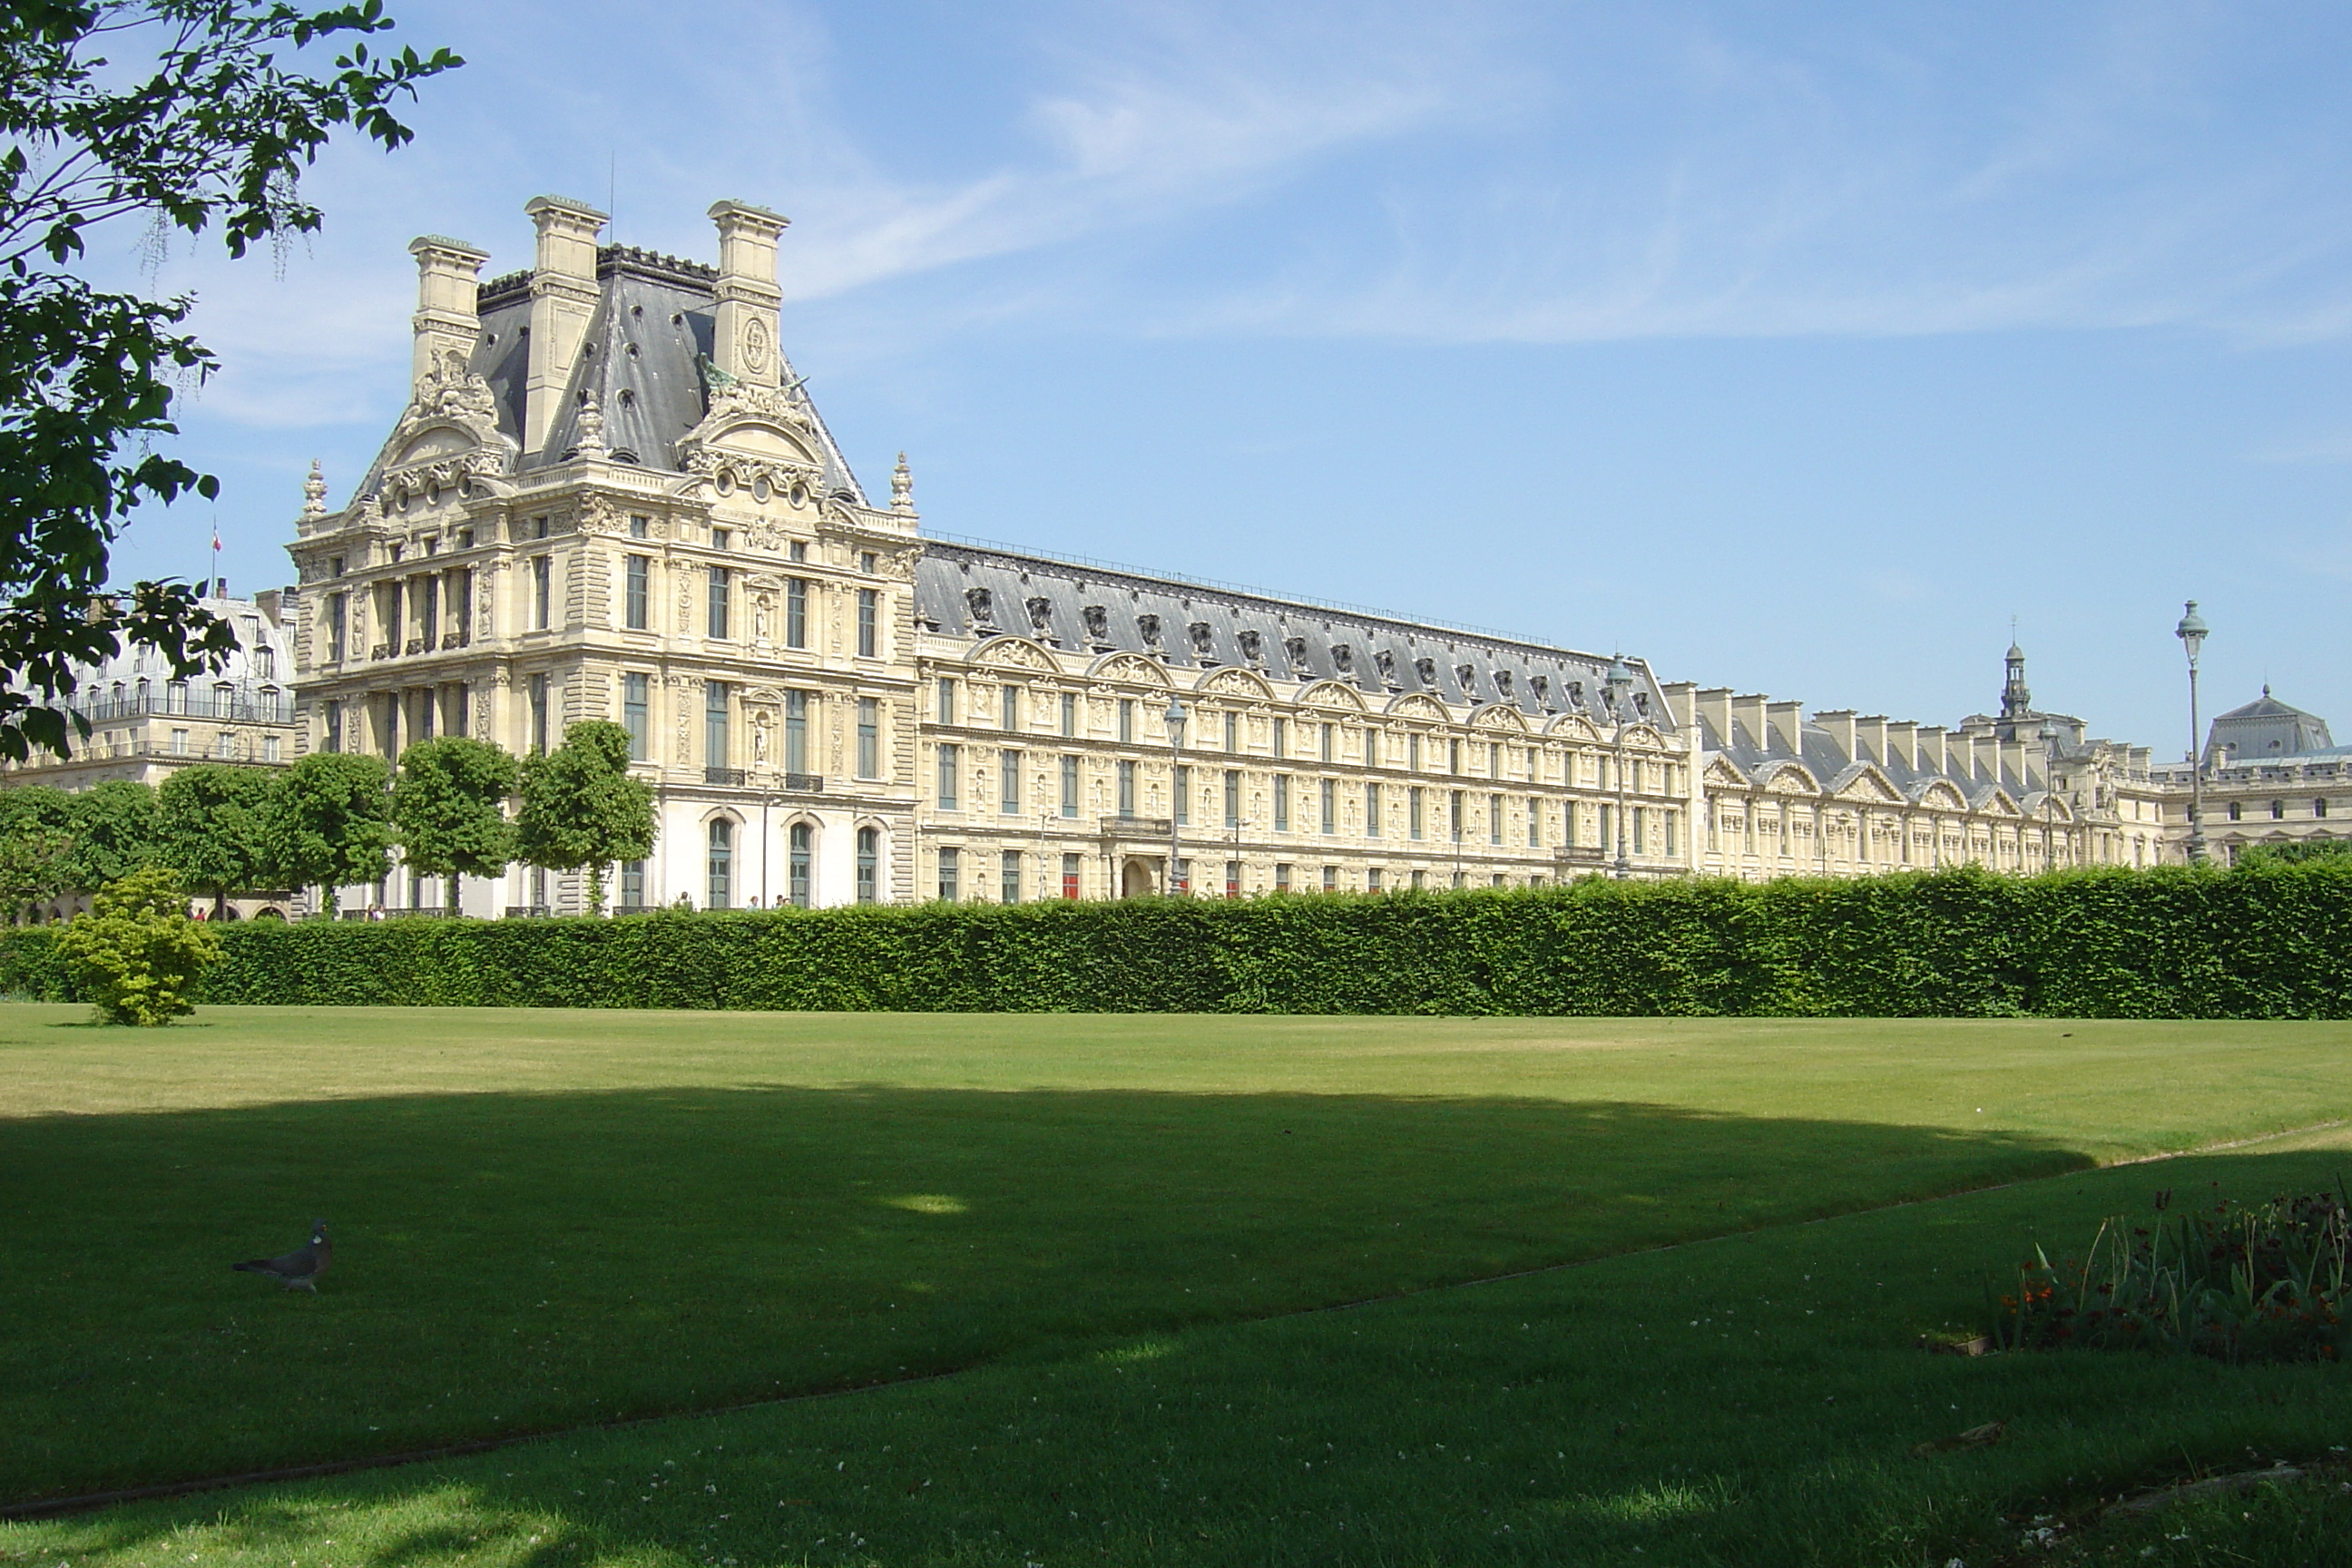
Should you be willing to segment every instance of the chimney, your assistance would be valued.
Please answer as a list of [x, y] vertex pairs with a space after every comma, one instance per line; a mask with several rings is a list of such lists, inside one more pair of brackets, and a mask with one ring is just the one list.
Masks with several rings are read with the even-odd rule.
[[789, 220], [767, 209], [725, 199], [707, 209], [719, 235], [719, 276], [713, 290], [718, 303], [714, 330], [714, 358], [718, 369], [739, 383], [766, 388], [780, 386], [782, 357], [778, 346], [780, 292], [775, 281], [777, 240]]
[[1886, 721], [1885, 731], [1887, 746], [1894, 759], [1906, 768], [1916, 769], [1917, 727], [1915, 721]]
[[597, 238], [608, 216], [581, 202], [542, 195], [524, 205], [537, 230], [531, 297], [525, 428], [521, 444], [526, 454], [539, 453], [560, 416], [560, 404], [597, 300]]
[[2000, 742], [1991, 732], [1976, 732], [1969, 735], [1972, 772], [1979, 780], [1999, 782]]
[[1801, 755], [1801, 725], [1802, 705], [1798, 700], [1766, 703], [1767, 722], [1777, 742], [1791, 754]]
[[[1732, 698], [1729, 704], [1732, 719], [1744, 729], [1750, 743], [1760, 750], [1769, 747], [1769, 736], [1766, 725], [1767, 697], [1762, 694], [1748, 694]], [[1727, 733], [1726, 739], [1727, 743], [1731, 738]]]
[[1731, 690], [1727, 688], [1703, 689], [1696, 693], [1695, 704], [1697, 716], [1713, 731], [1718, 744], [1728, 745], [1731, 739]]
[[427, 235], [413, 240], [408, 248], [418, 266], [418, 306], [413, 321], [412, 393], [418, 396], [434, 379], [454, 380], [467, 374], [480, 333], [478, 311], [478, 274], [488, 254], [456, 240]]
[[1939, 726], [1920, 726], [1916, 731], [1918, 765], [1924, 770], [1948, 777], [1951, 772], [1951, 761], [1946, 729]]
[[2021, 791], [2025, 786], [2025, 749], [2022, 742], [1996, 739], [1996, 776], [2004, 783], [2014, 782], [2014, 786]]
[[1853, 710], [1828, 710], [1815, 712], [1814, 722], [1826, 730], [1849, 763], [1855, 760], [1856, 720]]
[[1695, 682], [1664, 682], [1660, 689], [1667, 709], [1677, 727], [1685, 731], [1691, 730], [1695, 723], [1694, 694], [1696, 689]]
[[1855, 734], [1860, 744], [1866, 748], [1871, 760], [1883, 767], [1887, 764], [1887, 720], [1883, 716], [1864, 716], [1854, 721]]

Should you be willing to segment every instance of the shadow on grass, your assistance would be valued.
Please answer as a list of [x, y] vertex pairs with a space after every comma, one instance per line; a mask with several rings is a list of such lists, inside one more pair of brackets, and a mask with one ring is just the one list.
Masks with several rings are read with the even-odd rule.
[[[2340, 1154], [2233, 1155], [2083, 1174], [1911, 1210], [1869, 1214], [1342, 1313], [1097, 1339], [1087, 1354], [1019, 1359], [933, 1385], [547, 1441], [461, 1462], [170, 1502], [13, 1530], [0, 1543], [81, 1561], [313, 1562], [352, 1564], [840, 1562], [923, 1563], [1318, 1562], [1861, 1563], [1986, 1559], [2017, 1545], [2022, 1525], [2201, 1465], [2242, 1468], [2248, 1451], [2300, 1457], [2340, 1439], [2341, 1367], [2250, 1367], [2121, 1352], [1939, 1358], [1909, 1348], [1915, 1328], [1968, 1310], [1979, 1271], [2011, 1259], [2029, 1237], [2084, 1235], [2104, 1213], [2144, 1207], [2156, 1187], [2219, 1189], [2242, 1199], [2322, 1182]], [[1993, 1419], [2008, 1424], [2000, 1444], [1920, 1458], [1916, 1445]], [[2165, 1534], [2158, 1562], [2241, 1561], [2180, 1549]], [[2328, 1555], [2247, 1554], [2254, 1563], [2333, 1562]]]
[[[1260, 1317], [2051, 1173], [2087, 1162], [2032, 1139], [1829, 1121], [1758, 1120], [1642, 1104], [1297, 1095], [780, 1088], [413, 1097], [0, 1121], [0, 1175], [16, 1207], [0, 1244], [0, 1500], [16, 1500], [364, 1456], [913, 1377], [1012, 1356], [1048, 1357], [1100, 1335]], [[226, 1264], [298, 1246], [314, 1215], [329, 1218], [338, 1253], [316, 1296], [284, 1292]]]

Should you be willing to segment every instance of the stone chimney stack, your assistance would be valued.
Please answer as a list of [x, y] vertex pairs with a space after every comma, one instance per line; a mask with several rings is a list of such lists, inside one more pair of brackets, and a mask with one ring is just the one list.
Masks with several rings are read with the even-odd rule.
[[[1732, 719], [1744, 729], [1751, 743], [1760, 749], [1769, 748], [1769, 738], [1766, 723], [1766, 710], [1769, 699], [1763, 694], [1746, 694], [1731, 698], [1729, 704]], [[1726, 735], [1727, 743], [1731, 739]]]
[[1727, 746], [1731, 740], [1731, 715], [1732, 693], [1729, 688], [1702, 689], [1696, 693], [1696, 709], [1697, 715], [1714, 732], [1719, 744]]
[[1796, 700], [1768, 702], [1766, 706], [1768, 723], [1779, 744], [1793, 755], [1801, 755], [1801, 728], [1802, 702]]
[[559, 406], [597, 301], [597, 241], [608, 215], [569, 198], [543, 195], [527, 202], [524, 212], [533, 219], [537, 233], [531, 295], [525, 423], [521, 445], [526, 454], [536, 454], [543, 447], [562, 411]]
[[1666, 707], [1677, 728], [1688, 731], [1695, 727], [1696, 711], [1694, 702], [1695, 682], [1663, 682], [1661, 689]]
[[480, 333], [477, 302], [479, 271], [488, 255], [462, 242], [436, 236], [415, 238], [408, 248], [417, 261], [419, 274], [418, 306], [413, 320], [412, 393], [418, 395], [433, 378], [454, 379], [467, 373]]
[[1855, 735], [1860, 744], [1867, 749], [1870, 760], [1884, 767], [1887, 764], [1887, 721], [1885, 716], [1865, 716], [1854, 720]]
[[1948, 777], [1951, 771], [1950, 756], [1947, 744], [1947, 731], [1941, 726], [1920, 726], [1916, 731], [1918, 765], [1924, 769]]
[[1825, 729], [1849, 763], [1858, 760], [1855, 749], [1857, 721], [1853, 710], [1828, 710], [1815, 712], [1814, 722]]
[[1915, 721], [1887, 721], [1885, 727], [1885, 741], [1891, 758], [1906, 766], [1916, 769], [1918, 765], [1916, 760], [1917, 726]]
[[1988, 732], [1975, 732], [1969, 737], [1972, 757], [1972, 772], [1979, 782], [2000, 782], [2000, 742], [1996, 736]]
[[719, 276], [715, 288], [714, 360], [718, 369], [741, 384], [767, 388], [780, 386], [782, 357], [778, 344], [781, 294], [775, 280], [777, 240], [789, 220], [767, 209], [725, 199], [707, 209], [719, 235]]

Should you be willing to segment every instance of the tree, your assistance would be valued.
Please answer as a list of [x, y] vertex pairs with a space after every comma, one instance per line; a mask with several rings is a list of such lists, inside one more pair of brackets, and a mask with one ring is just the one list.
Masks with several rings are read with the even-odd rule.
[[604, 868], [617, 861], [644, 858], [653, 847], [656, 826], [651, 786], [628, 775], [629, 736], [620, 725], [600, 721], [572, 724], [556, 752], [523, 759], [520, 780], [521, 803], [517, 824], [517, 855], [529, 865], [560, 870], [585, 868], [588, 875], [590, 913], [602, 912]]
[[189, 917], [186, 897], [173, 869], [151, 865], [97, 892], [91, 910], [68, 922], [58, 941], [105, 1022], [157, 1026], [194, 1009], [188, 996], [204, 973], [221, 954], [218, 931]]
[[160, 858], [174, 868], [184, 886], [213, 896], [215, 918], [224, 915], [228, 894], [265, 887], [274, 879], [267, 831], [277, 781], [271, 769], [210, 763], [187, 767], [173, 773], [158, 790]]
[[73, 888], [84, 890], [95, 889], [121, 879], [154, 859], [159, 846], [161, 827], [156, 792], [144, 783], [121, 780], [100, 783], [71, 797], [70, 818], [74, 847], [70, 866]]
[[[177, 431], [169, 416], [177, 384], [201, 383], [217, 361], [183, 325], [193, 300], [104, 292], [68, 271], [92, 228], [122, 218], [197, 237], [215, 224], [231, 255], [318, 229], [322, 216], [299, 195], [299, 178], [340, 126], [393, 150], [412, 137], [390, 108], [425, 79], [463, 63], [447, 51], [372, 54], [363, 39], [394, 26], [375, 0], [308, 13], [283, 0], [13, 0], [0, 10], [0, 666], [15, 678], [0, 690], [0, 758], [24, 760], [35, 745], [67, 753], [70, 729], [86, 738], [90, 724], [63, 706], [77, 686], [72, 666], [112, 658], [126, 641], [156, 647], [177, 677], [216, 668], [236, 644], [230, 626], [199, 608], [194, 587], [163, 581], [109, 591], [110, 552], [129, 510], [145, 500], [218, 493], [217, 482], [150, 446]], [[331, 68], [300, 69], [302, 50], [351, 35]]]
[[519, 768], [515, 757], [491, 742], [463, 737], [447, 737], [412, 744], [402, 753], [398, 778], [392, 788], [392, 816], [408, 868], [448, 878], [448, 910], [458, 909], [460, 874], [491, 878], [501, 873], [515, 855], [517, 831], [505, 815], [505, 802], [518, 788]]
[[18, 920], [27, 909], [48, 901], [76, 888], [72, 868], [74, 796], [50, 786], [29, 786], [0, 792], [0, 919]]
[[338, 887], [377, 882], [390, 872], [388, 847], [394, 837], [390, 819], [389, 769], [381, 758], [355, 753], [313, 752], [295, 763], [278, 778], [267, 816], [265, 837], [268, 861], [290, 886], [320, 888], [320, 910], [331, 912]]

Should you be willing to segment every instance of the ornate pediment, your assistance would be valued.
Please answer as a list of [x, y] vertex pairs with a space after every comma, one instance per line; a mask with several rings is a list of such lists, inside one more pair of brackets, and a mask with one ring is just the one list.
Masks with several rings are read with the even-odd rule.
[[1839, 790], [1836, 798], [1851, 804], [1895, 804], [1901, 802], [1901, 795], [1874, 768], [1866, 767]]
[[1234, 667], [1210, 671], [1196, 683], [1196, 690], [1202, 693], [1233, 695], [1259, 700], [1272, 699], [1273, 691], [1266, 683], [1246, 670]]
[[1297, 700], [1301, 705], [1338, 710], [1358, 713], [1365, 711], [1366, 704], [1360, 691], [1344, 683], [1328, 680], [1318, 680], [1309, 684], [1299, 692]]
[[1130, 652], [1118, 651], [1103, 657], [1091, 667], [1088, 673], [1095, 679], [1107, 682], [1130, 681], [1167, 688], [1172, 686], [1172, 681], [1165, 669], [1156, 661]]
[[725, 495], [740, 489], [786, 493], [799, 505], [820, 494], [821, 449], [811, 415], [797, 390], [752, 386], [730, 382], [713, 387], [706, 417], [678, 443], [679, 466]]
[[1553, 720], [1545, 731], [1556, 739], [1597, 743], [1603, 738], [1590, 720], [1581, 714], [1570, 712], [1562, 714]]
[[1524, 734], [1529, 730], [1525, 717], [1516, 708], [1501, 703], [1485, 705], [1473, 714], [1471, 723], [1477, 728], [1497, 730]]
[[1727, 758], [1719, 753], [1710, 757], [1705, 771], [1705, 784], [1710, 787], [1745, 789], [1749, 782], [1747, 775]]
[[1948, 780], [1938, 779], [1930, 783], [1918, 796], [1916, 804], [1924, 808], [1951, 810], [1966, 810], [1967, 802], [1960, 791]]
[[385, 444], [382, 459], [383, 487], [388, 495], [431, 497], [436, 486], [464, 494], [469, 479], [495, 491], [505, 489], [504, 477], [511, 473], [519, 448], [498, 426], [496, 399], [484, 377], [455, 371], [434, 375], [421, 385]]
[[1045, 673], [1057, 673], [1060, 667], [1051, 652], [1028, 638], [1004, 635], [982, 645], [971, 654], [971, 662], [976, 665], [992, 665]]
[[1407, 693], [1394, 698], [1384, 710], [1391, 717], [1423, 719], [1444, 722], [1451, 717], [1443, 702], [1420, 693]]
[[1758, 778], [1763, 788], [1770, 794], [1791, 795], [1817, 795], [1822, 793], [1819, 783], [1802, 764], [1787, 760], [1768, 764], [1759, 772]]

